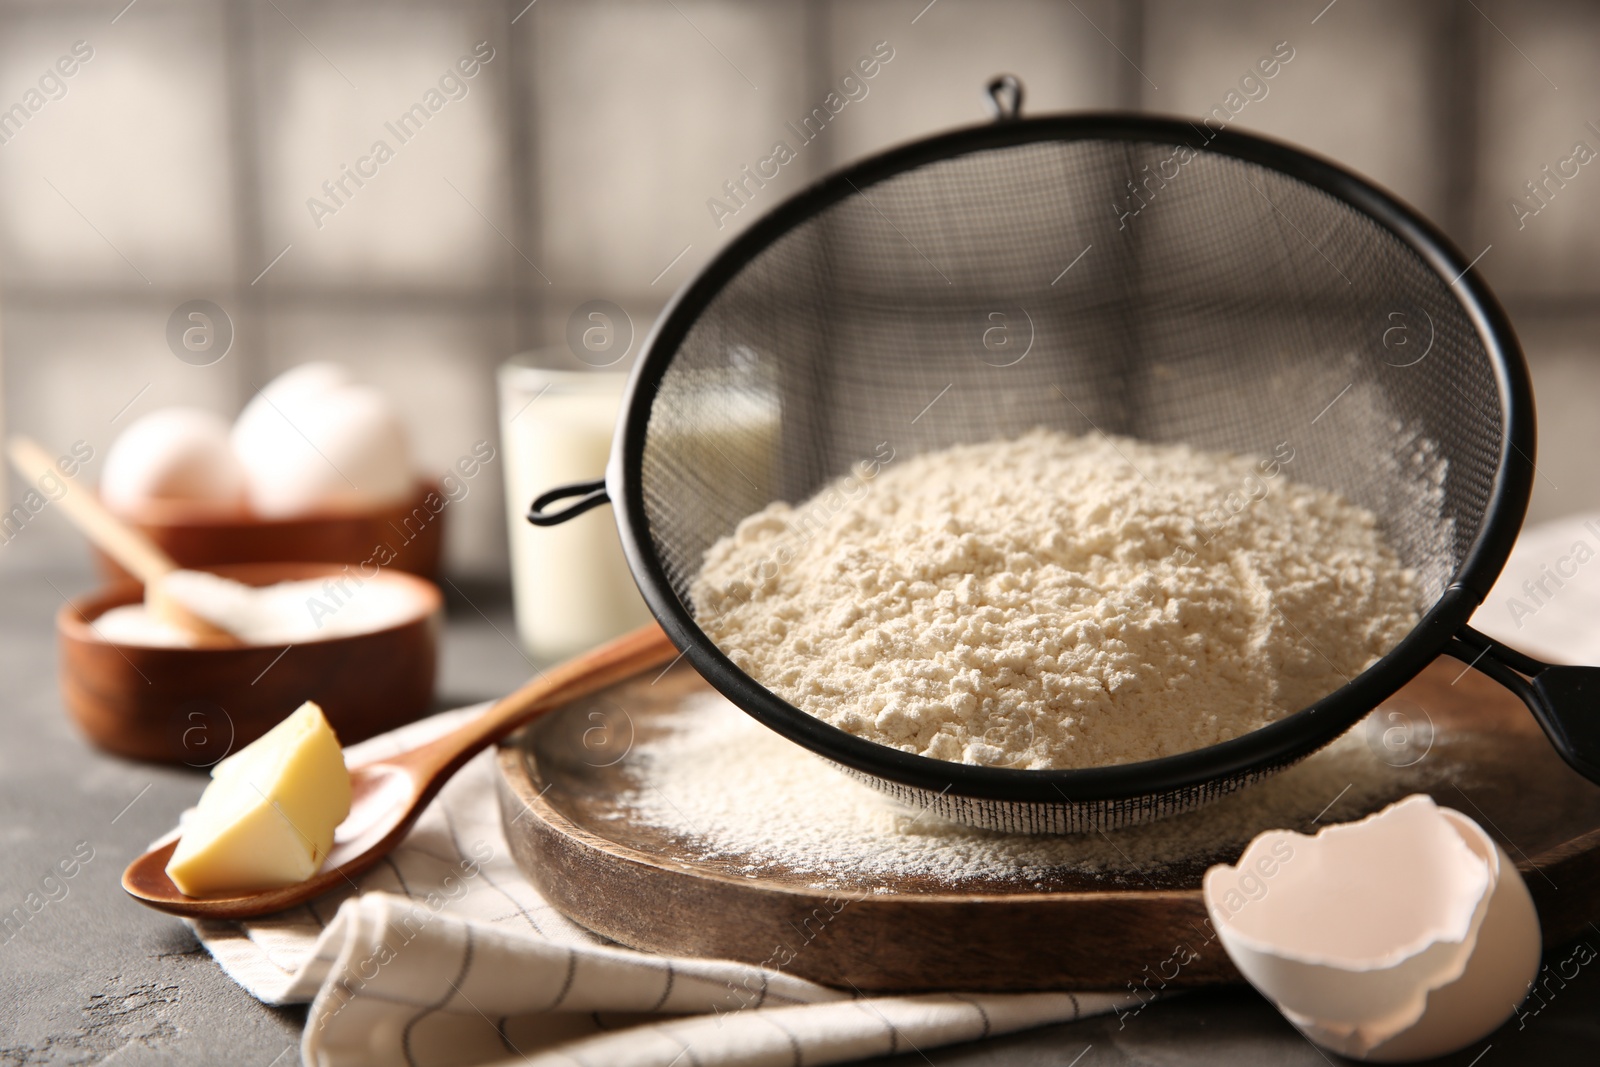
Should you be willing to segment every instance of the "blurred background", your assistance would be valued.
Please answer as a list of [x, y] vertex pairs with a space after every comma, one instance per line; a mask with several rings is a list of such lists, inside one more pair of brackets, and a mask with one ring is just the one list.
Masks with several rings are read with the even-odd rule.
[[[483, 439], [498, 444], [494, 368], [517, 351], [561, 342], [577, 308], [600, 299], [623, 307], [641, 337], [665, 301], [731, 236], [803, 185], [838, 165], [922, 134], [988, 119], [982, 85], [997, 72], [1014, 72], [1027, 85], [1026, 112], [1113, 107], [1200, 117], [1221, 104], [1255, 62], [1286, 42], [1294, 57], [1233, 122], [1308, 147], [1375, 179], [1437, 222], [1479, 266], [1508, 307], [1533, 365], [1541, 423], [1534, 520], [1600, 507], [1597, 331], [1600, 327], [1600, 166], [1586, 163], [1600, 146], [1600, 5], [1556, 2], [1104, 2], [1100, 0], [643, 0], [372, 3], [337, 0], [40, 0], [0, 4], [0, 378], [5, 432], [27, 432], [59, 451], [81, 438], [100, 453], [141, 410], [190, 403], [230, 416], [280, 370], [311, 359], [339, 360], [391, 394], [408, 420], [422, 465], [442, 471]], [[495, 580], [507, 572], [504, 502], [497, 484], [453, 509], [445, 567], [458, 577]], [[236, 333], [226, 357], [203, 367], [175, 358], [166, 334], [174, 308], [203, 299], [224, 308]], [[0, 569], [75, 560], [86, 550], [54, 527], [24, 531], [0, 547]], [[864, 56], [882, 60], [876, 73], [804, 141], [795, 131]], [[777, 141], [794, 149], [776, 178], [735, 198], [724, 185], [772, 156]], [[6, 507], [23, 493], [12, 477]]]

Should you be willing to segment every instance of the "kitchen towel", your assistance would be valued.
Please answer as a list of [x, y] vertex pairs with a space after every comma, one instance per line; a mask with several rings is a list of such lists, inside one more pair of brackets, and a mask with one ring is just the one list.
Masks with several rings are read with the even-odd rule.
[[[192, 921], [197, 935], [232, 978], [266, 1004], [311, 1003], [300, 1051], [305, 1064], [345, 1067], [374, 1064], [450, 1067], [508, 1062], [571, 1067], [711, 1067], [715, 1065], [822, 1065], [966, 1041], [1137, 1005], [1132, 994], [1080, 993], [863, 996], [755, 966], [723, 961], [663, 957], [625, 948], [575, 925], [544, 900], [511, 860], [495, 797], [494, 752], [484, 752], [448, 783], [395, 852], [345, 890], [276, 916], [243, 922]], [[417, 746], [482, 709], [468, 708], [433, 717], [347, 749], [352, 763]]]
[[1471, 624], [1482, 632], [1520, 650], [1555, 664], [1580, 665], [1600, 664], [1600, 561], [1588, 566], [1600, 556], [1600, 512], [1588, 512], [1540, 524], [1523, 530], [1493, 588], [1475, 613]]

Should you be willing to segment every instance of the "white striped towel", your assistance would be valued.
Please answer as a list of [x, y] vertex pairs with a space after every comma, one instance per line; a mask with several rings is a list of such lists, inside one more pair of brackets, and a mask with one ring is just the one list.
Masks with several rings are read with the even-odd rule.
[[[266, 1004], [311, 1003], [301, 1049], [304, 1063], [336, 1067], [371, 1064], [447, 1067], [507, 1062], [594, 1067], [830, 1064], [972, 1040], [1136, 1005], [1132, 994], [987, 994], [860, 997], [773, 970], [725, 961], [663, 957], [623, 948], [568, 921], [541, 897], [512, 861], [495, 802], [493, 753], [483, 753], [447, 784], [398, 849], [348, 890], [265, 920], [192, 923], [199, 938], [233, 979]], [[481, 709], [445, 713], [349, 748], [352, 762], [415, 746]]]

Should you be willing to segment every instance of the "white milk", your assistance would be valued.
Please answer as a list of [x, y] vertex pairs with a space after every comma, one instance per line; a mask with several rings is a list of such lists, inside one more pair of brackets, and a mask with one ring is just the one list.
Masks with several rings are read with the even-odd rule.
[[[510, 363], [501, 368], [502, 421], [515, 604], [519, 634], [529, 653], [540, 662], [567, 659], [652, 619], [627, 566], [609, 507], [597, 508], [557, 527], [534, 527], [524, 517], [532, 499], [551, 488], [603, 477], [627, 375], [615, 372], [551, 371]], [[681, 464], [724, 480], [758, 486], [770, 485], [780, 419], [779, 402], [749, 368], [729, 368], [704, 372], [665, 402], [664, 423], [651, 432], [683, 436], [669, 443]], [[718, 413], [714, 425], [675, 425], [674, 411], [708, 409]], [[557, 501], [550, 509], [558, 510], [571, 501]]]
[[[626, 378], [625, 373], [546, 371], [510, 364], [501, 368], [501, 419], [515, 610], [519, 637], [531, 657], [545, 663], [566, 659], [650, 621], [651, 617], [628, 569], [609, 507], [596, 508], [557, 527], [534, 527], [524, 517], [533, 498], [557, 486], [603, 477]], [[572, 501], [553, 504], [555, 511]]]

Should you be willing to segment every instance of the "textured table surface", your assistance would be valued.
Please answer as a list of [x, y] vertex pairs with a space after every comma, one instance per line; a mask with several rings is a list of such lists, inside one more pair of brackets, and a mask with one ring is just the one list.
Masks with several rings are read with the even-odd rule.
[[[30, 892], [48, 903], [15, 928], [0, 932], [0, 1064], [164, 1063], [281, 1066], [297, 1062], [302, 1010], [265, 1008], [230, 983], [178, 920], [132, 905], [117, 884], [122, 867], [197, 798], [205, 780], [200, 772], [133, 763], [93, 750], [66, 720], [57, 695], [52, 617], [63, 596], [74, 596], [93, 585], [89, 572], [45, 572], [13, 567], [0, 575], [0, 804], [0, 915], [22, 909]], [[948, 1065], [1266, 1065], [1338, 1062], [1310, 1046], [1252, 991], [1240, 989], [1184, 995], [1125, 1018], [1092, 1019], [979, 1044], [913, 1052], [883, 1063]], [[1600, 1041], [1600, 967], [1568, 965], [1545, 983], [1544, 1005], [1445, 1063], [1494, 1067], [1499, 1064], [1591, 1064]], [[457, 706], [498, 695], [523, 681], [529, 668], [513, 644], [508, 599], [490, 588], [447, 589], [451, 597], [438, 706]], [[75, 851], [94, 855], [73, 878], [45, 886], [44, 876]], [[1574, 958], [1571, 947], [1545, 956], [1552, 968]], [[1600, 950], [1600, 928], [1584, 941]]]

